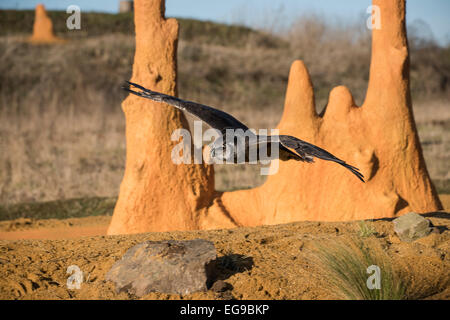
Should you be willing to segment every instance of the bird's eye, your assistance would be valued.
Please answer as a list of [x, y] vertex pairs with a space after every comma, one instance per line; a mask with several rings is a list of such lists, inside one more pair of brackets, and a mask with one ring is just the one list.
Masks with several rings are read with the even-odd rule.
[[234, 149], [234, 145], [231, 143], [229, 143], [224, 146], [225, 149], [224, 152], [226, 156], [227, 160], [228, 159], [233, 155]]

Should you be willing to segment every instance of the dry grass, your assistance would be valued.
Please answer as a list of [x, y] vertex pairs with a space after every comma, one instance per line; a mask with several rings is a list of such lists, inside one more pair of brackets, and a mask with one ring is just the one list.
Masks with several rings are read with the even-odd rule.
[[1, 118], [1, 149], [6, 151], [0, 153], [0, 202], [7, 203], [41, 201], [92, 196], [108, 196], [118, 194], [119, 187], [124, 169], [125, 153], [124, 120], [120, 113], [111, 114], [105, 117], [103, 113], [95, 110], [90, 114], [78, 114], [78, 115], [46, 113], [40, 115], [36, 114], [30, 118]]
[[427, 102], [423, 101], [415, 104], [414, 110], [418, 131], [422, 146], [429, 173], [434, 180], [438, 188], [446, 193], [450, 193], [450, 106], [449, 100], [436, 100]]
[[372, 224], [372, 222], [367, 222], [363, 220], [359, 222], [359, 230], [358, 235], [362, 238], [370, 237], [376, 235], [376, 231]]
[[[73, 40], [65, 45], [47, 46], [33, 46], [22, 42], [11, 36], [0, 38], [0, 165], [0, 204], [7, 204], [28, 201], [43, 201], [81, 197], [109, 197], [117, 195], [125, 164], [125, 124], [120, 105], [126, 94], [120, 90], [121, 82], [130, 77], [134, 51], [134, 38], [128, 35], [116, 34]], [[193, 38], [180, 40], [178, 59], [180, 97], [215, 106], [231, 113], [253, 128], [274, 128], [281, 116], [290, 65], [293, 60], [300, 58], [304, 60], [309, 69], [315, 88], [317, 106], [319, 110], [325, 106], [332, 87], [343, 84], [350, 88], [358, 103], [362, 102], [366, 90], [370, 56], [369, 34], [347, 27], [333, 28], [320, 21], [309, 19], [298, 24], [280, 40], [267, 45], [258, 34], [247, 33], [245, 44], [223, 46], [218, 42], [198, 41]], [[450, 117], [447, 86], [440, 89], [442, 77], [448, 76], [448, 49], [436, 49], [432, 51], [427, 47], [412, 50], [412, 82], [415, 114], [428, 168], [432, 177], [445, 193], [450, 177]], [[265, 177], [260, 175], [258, 166], [216, 166], [216, 187], [219, 191], [253, 187], [264, 182]], [[443, 58], [436, 62], [443, 75], [429, 71], [436, 67], [427, 60], [430, 56]], [[423, 81], [422, 73], [427, 75], [427, 83]]]
[[[409, 282], [404, 274], [396, 272], [393, 267], [388, 255], [384, 252], [380, 245], [372, 241], [370, 244], [354, 238], [352, 241], [341, 241], [330, 244], [326, 246], [318, 246], [318, 251], [315, 255], [314, 259], [322, 271], [321, 274], [325, 276], [330, 285], [329, 289], [333, 295], [337, 296], [344, 299], [355, 300], [402, 300], [407, 298], [406, 289]], [[369, 277], [374, 275], [374, 270], [367, 269], [372, 266], [378, 267], [380, 271], [379, 288], [369, 288], [367, 282]], [[415, 295], [408, 298], [414, 299]]]

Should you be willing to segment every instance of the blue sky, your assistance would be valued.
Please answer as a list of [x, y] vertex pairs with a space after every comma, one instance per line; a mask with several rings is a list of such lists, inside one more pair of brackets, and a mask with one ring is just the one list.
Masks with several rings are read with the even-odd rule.
[[[280, 19], [284, 22], [290, 22], [303, 13], [313, 12], [328, 17], [337, 18], [342, 21], [360, 21], [365, 24], [364, 16], [365, 10], [372, 1], [369, 0], [246, 0], [166, 0], [166, 16], [183, 17], [231, 23], [244, 23], [254, 26], [265, 24], [280, 24]], [[408, 0], [407, 5], [407, 22], [410, 23], [418, 19], [422, 20], [428, 24], [434, 37], [441, 43], [450, 42], [450, 25], [448, 16], [450, 12], [450, 0]], [[0, 9], [32, 9], [39, 3], [43, 3], [50, 10], [64, 10], [71, 4], [78, 5], [82, 11], [97, 11], [114, 13], [118, 11], [118, 0], [0, 0]], [[428, 34], [429, 30], [424, 32]]]

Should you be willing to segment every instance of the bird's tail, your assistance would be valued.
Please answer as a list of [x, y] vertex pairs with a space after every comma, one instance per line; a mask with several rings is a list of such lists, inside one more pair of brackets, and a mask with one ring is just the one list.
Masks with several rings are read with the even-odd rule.
[[337, 162], [349, 170], [358, 177], [358, 179], [362, 181], [363, 182], [365, 182], [363, 174], [359, 171], [359, 169], [346, 163], [343, 161], [341, 162]]

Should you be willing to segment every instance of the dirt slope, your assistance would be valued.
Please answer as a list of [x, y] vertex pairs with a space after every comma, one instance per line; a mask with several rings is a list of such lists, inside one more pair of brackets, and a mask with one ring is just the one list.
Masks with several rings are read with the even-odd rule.
[[[201, 238], [213, 241], [217, 249], [218, 257], [225, 257], [239, 263], [239, 268], [232, 270], [222, 277], [234, 287], [228, 295], [220, 295], [211, 291], [197, 293], [185, 296], [154, 293], [146, 295], [143, 299], [217, 299], [233, 297], [239, 299], [319, 299], [338, 298], [337, 293], [330, 291], [328, 282], [310, 258], [318, 244], [327, 245], [358, 235], [360, 228], [358, 222], [325, 223], [315, 222], [300, 222], [291, 224], [222, 230], [155, 233], [151, 233], [123, 236], [106, 236], [84, 237], [77, 239], [51, 240], [0, 240], [0, 295], [0, 299], [136, 299], [136, 297], [127, 293], [116, 294], [113, 284], [105, 281], [105, 275], [112, 265], [116, 261], [134, 244], [147, 240], [178, 239], [190, 239]], [[435, 226], [439, 226], [441, 233], [434, 233], [423, 239], [410, 243], [403, 243], [395, 236], [391, 221], [379, 221], [369, 222], [375, 229], [378, 235], [365, 239], [375, 246], [380, 246], [392, 259], [394, 266], [400, 270], [407, 270], [408, 276], [412, 281], [407, 290], [419, 298], [449, 299], [450, 241], [450, 215], [446, 213], [436, 213], [430, 219]], [[67, 277], [66, 270], [71, 265], [78, 265], [85, 275], [85, 281], [79, 290], [68, 290], [66, 285]], [[79, 228], [96, 227], [88, 217]], [[19, 232], [32, 232], [33, 229], [23, 230]]]

